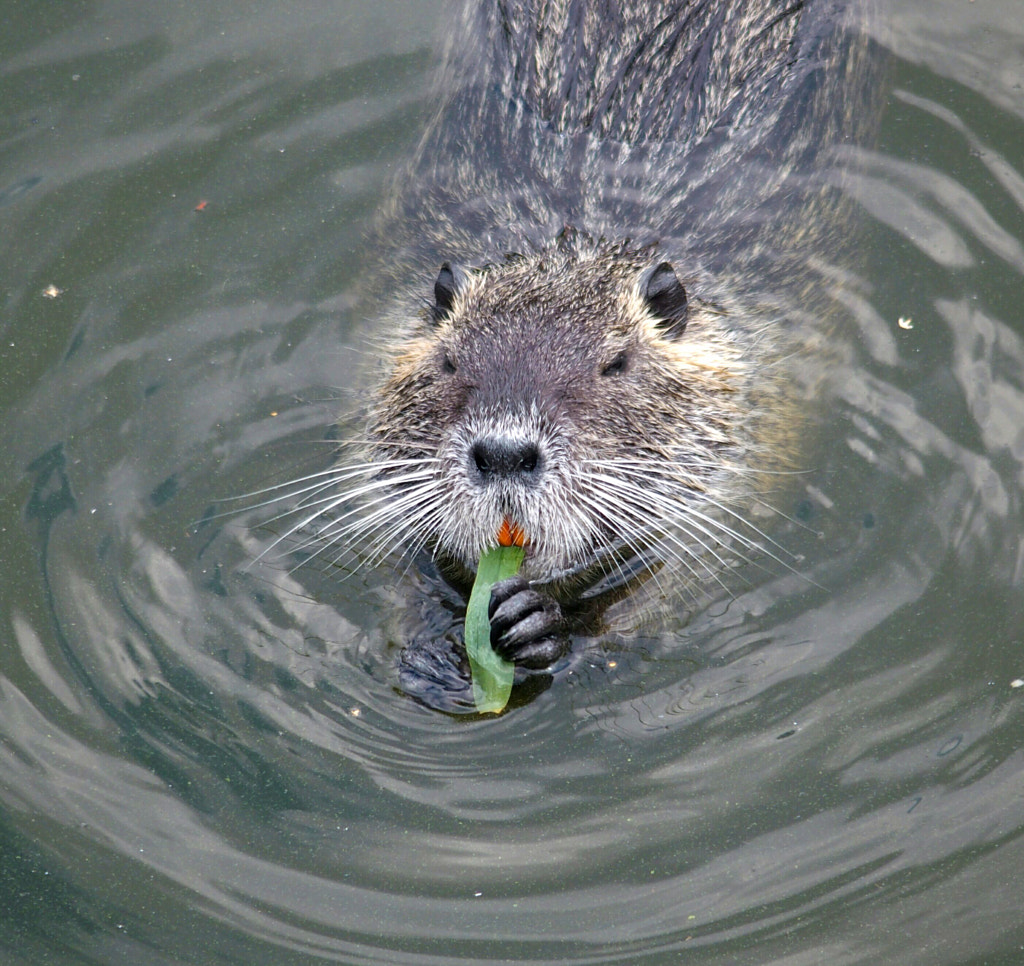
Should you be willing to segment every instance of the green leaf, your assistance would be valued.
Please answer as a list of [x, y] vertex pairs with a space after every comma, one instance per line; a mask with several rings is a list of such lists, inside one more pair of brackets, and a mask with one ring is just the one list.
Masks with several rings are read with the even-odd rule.
[[490, 621], [487, 613], [493, 584], [514, 575], [522, 563], [524, 552], [520, 546], [499, 546], [486, 550], [481, 556], [468, 605], [465, 624], [465, 642], [471, 670], [474, 701], [478, 711], [498, 713], [503, 710], [508, 701], [513, 683], [514, 665], [500, 658], [490, 645]]

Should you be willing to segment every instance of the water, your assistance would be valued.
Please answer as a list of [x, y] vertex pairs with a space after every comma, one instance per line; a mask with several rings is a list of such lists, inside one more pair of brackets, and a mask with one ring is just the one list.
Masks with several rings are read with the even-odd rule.
[[7, 4], [0, 34], [0, 292], [3, 302], [0, 732], [0, 954], [9, 963], [825, 963], [1009, 964], [1024, 961], [1020, 895], [1024, 820], [1021, 500], [1024, 451], [1024, 160], [1024, 36], [1015, 3], [902, 0], [870, 27], [886, 66], [883, 122], [875, 146], [846, 153], [843, 188], [860, 206], [858, 251], [837, 279], [836, 354], [813, 406], [819, 441], [785, 521], [771, 526], [816, 584], [777, 568], [708, 603], [672, 648], [656, 637], [593, 658], [503, 718], [453, 721], [395, 693], [390, 580], [247, 564], [270, 538], [235, 527], [190, 528], [218, 499], [324, 465], [335, 414], [351, 408], [363, 228], [424, 118], [435, 3], [87, 5]]

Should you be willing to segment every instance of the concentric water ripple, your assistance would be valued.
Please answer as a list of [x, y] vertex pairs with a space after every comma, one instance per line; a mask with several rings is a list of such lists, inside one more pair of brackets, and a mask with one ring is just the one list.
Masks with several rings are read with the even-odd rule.
[[362, 230], [424, 122], [427, 67], [445, 22], [434, 4], [234, 7], [100, 3], [71, 14], [12, 10], [0, 41], [0, 199], [4, 398], [0, 706], [0, 956], [11, 963], [718, 964], [1018, 963], [1024, 955], [1018, 900], [1024, 823], [1022, 604], [1024, 457], [1024, 164], [1024, 38], [1013, 3], [904, 2], [868, 23], [885, 93], [878, 140], [828, 158], [822, 176], [851, 202], [851, 251], [808, 253], [808, 280], [830, 306], [828, 358], [796, 365], [807, 394], [806, 466], [781, 484], [759, 524], [786, 551], [779, 561], [754, 561], [667, 624], [578, 653], [548, 688], [501, 716], [442, 716], [397, 689], [395, 613], [402, 596], [393, 562], [368, 572], [296, 562], [283, 546], [262, 555], [283, 529], [230, 498], [328, 467], [338, 441], [355, 434], [376, 334], [365, 296]]

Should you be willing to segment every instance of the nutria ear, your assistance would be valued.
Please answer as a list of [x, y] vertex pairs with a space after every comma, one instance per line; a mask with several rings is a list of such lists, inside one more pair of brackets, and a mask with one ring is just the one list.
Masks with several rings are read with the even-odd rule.
[[450, 263], [446, 261], [442, 265], [434, 285], [434, 304], [432, 311], [434, 321], [438, 322], [447, 317], [453, 308], [456, 291], [456, 282], [455, 275]]
[[678, 337], [685, 329], [688, 318], [688, 300], [684, 287], [677, 277], [671, 264], [667, 261], [659, 264], [653, 269], [641, 286], [642, 294], [648, 309], [658, 320], [658, 326], [670, 337]]

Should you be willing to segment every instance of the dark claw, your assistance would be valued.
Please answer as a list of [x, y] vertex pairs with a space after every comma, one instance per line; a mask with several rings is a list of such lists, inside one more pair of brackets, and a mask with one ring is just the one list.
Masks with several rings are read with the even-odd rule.
[[499, 656], [516, 664], [531, 669], [544, 669], [565, 653], [569, 642], [562, 633], [563, 619], [558, 603], [552, 598], [530, 587], [526, 581], [517, 576], [494, 584], [488, 610], [491, 621], [491, 644]]
[[488, 617], [492, 619], [498, 606], [514, 595], [529, 589], [529, 583], [518, 574], [500, 581], [496, 582], [492, 587], [491, 595], [488, 607]]
[[[492, 647], [502, 636], [514, 640], [524, 640], [543, 635], [552, 628], [537, 625], [537, 618], [543, 619], [548, 614], [556, 623], [560, 622], [561, 616], [558, 606], [552, 599], [534, 590], [527, 588], [504, 601], [490, 614]], [[529, 622], [531, 630], [527, 631], [523, 626]]]
[[[503, 658], [519, 666], [533, 670], [544, 670], [565, 654], [569, 644], [568, 639], [558, 634], [554, 634], [523, 642], [511, 642], [504, 638], [500, 639], [494, 646], [495, 651]], [[525, 623], [531, 622], [534, 618], [530, 617]]]

